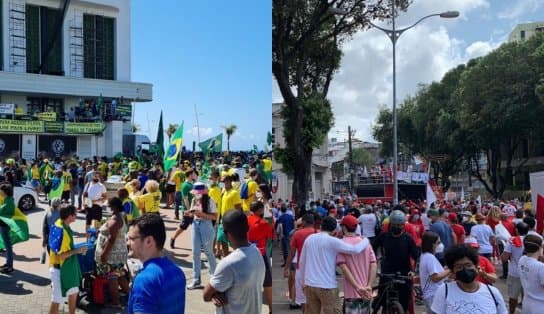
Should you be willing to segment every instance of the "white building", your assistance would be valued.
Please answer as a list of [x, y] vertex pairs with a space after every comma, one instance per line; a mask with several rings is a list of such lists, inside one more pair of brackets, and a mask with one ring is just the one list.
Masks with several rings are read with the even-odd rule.
[[519, 24], [515, 27], [509, 35], [508, 42], [518, 41], [522, 41], [526, 40], [536, 34], [540, 32], [544, 32], [544, 21], [539, 21], [541, 22], [536, 22]]
[[[0, 158], [15, 156], [30, 159], [40, 156], [49, 157], [71, 156], [76, 153], [79, 157], [102, 156], [112, 156], [123, 149], [123, 135], [132, 134], [131, 125], [132, 103], [152, 101], [152, 84], [131, 82], [131, 9], [129, 0], [78, 0], [72, 1], [50, 0], [0, 0], [0, 7], [0, 151]], [[70, 119], [72, 114], [77, 112], [76, 119]], [[63, 6], [65, 2], [69, 3], [65, 11]], [[97, 107], [93, 113], [93, 103]]]
[[[331, 193], [332, 187], [332, 181], [330, 168], [328, 158], [328, 139], [326, 138], [323, 144], [318, 148], [313, 150], [310, 182], [311, 182], [309, 199], [312, 200], [322, 199], [326, 196]], [[272, 197], [290, 200], [292, 195], [292, 188], [293, 178], [282, 172], [282, 165], [273, 159], [273, 168], [278, 178], [279, 183], [278, 190]], [[280, 114], [282, 103], [272, 103], [272, 124], [273, 146], [285, 147], [285, 140], [283, 136], [283, 120]]]

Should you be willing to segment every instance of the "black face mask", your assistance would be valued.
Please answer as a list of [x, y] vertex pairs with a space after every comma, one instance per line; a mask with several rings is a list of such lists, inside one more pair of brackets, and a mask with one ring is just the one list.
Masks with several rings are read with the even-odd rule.
[[394, 226], [392, 226], [391, 229], [392, 234], [395, 235], [399, 235], [401, 234], [403, 230], [402, 227]]
[[464, 268], [461, 270], [456, 272], [455, 274], [457, 279], [462, 282], [465, 283], [470, 283], [474, 281], [477, 275], [476, 270], [474, 269]]

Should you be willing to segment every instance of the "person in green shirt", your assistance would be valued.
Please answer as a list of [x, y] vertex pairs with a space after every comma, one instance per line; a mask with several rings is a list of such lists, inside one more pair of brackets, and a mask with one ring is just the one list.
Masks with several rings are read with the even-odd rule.
[[192, 224], [193, 220], [193, 214], [189, 211], [193, 196], [190, 192], [193, 188], [193, 185], [196, 180], [197, 176], [196, 170], [189, 169], [185, 171], [186, 180], [183, 182], [181, 190], [181, 197], [182, 221], [176, 230], [173, 237], [170, 238], [170, 246], [173, 250], [175, 242], [175, 239]]

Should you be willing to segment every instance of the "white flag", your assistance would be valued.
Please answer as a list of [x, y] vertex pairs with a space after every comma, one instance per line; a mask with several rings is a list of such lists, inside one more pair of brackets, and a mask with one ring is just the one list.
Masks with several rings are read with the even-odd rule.
[[460, 198], [462, 201], [465, 200], [464, 188], [462, 187]]
[[426, 196], [427, 210], [429, 209], [432, 203], [437, 201], [437, 200], [436, 196], [429, 183], [427, 183]]
[[480, 210], [482, 206], [481, 200], [481, 196], [479, 194], [477, 200], [478, 204], [477, 206], [478, 210]]

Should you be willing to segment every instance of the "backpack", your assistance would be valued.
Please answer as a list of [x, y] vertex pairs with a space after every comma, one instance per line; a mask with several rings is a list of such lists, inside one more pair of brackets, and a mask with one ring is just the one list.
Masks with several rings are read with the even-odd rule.
[[249, 183], [253, 181], [254, 180], [249, 180], [243, 183], [242, 184], [240, 190], [240, 198], [243, 199], [248, 199], [249, 197], [249, 191], [248, 193], [249, 186], [248, 188]]

